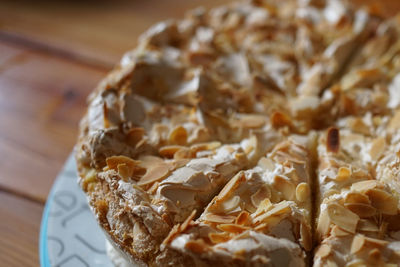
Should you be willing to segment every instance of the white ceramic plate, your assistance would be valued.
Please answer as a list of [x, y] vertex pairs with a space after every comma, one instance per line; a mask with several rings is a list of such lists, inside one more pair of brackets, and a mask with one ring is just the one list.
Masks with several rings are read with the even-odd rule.
[[89, 208], [84, 194], [77, 184], [77, 177], [75, 161], [72, 156], [70, 156], [61, 172], [58, 176], [52, 188], [47, 201], [43, 215], [40, 236], [40, 262], [42, 267], [88, 267], [92, 266], [107, 267], [113, 266], [106, 254], [105, 237]]

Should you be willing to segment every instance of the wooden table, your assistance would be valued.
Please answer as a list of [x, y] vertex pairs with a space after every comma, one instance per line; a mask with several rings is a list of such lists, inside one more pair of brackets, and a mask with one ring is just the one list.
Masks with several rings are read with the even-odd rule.
[[[108, 1], [104, 0], [72, 1], [11, 1], [1, 2], [0, 9], [0, 193], [0, 266], [38, 266], [38, 236], [42, 212], [48, 193], [57, 174], [74, 145], [76, 139], [78, 123], [85, 109], [85, 99], [87, 95], [120, 58], [123, 52], [133, 47], [139, 34], [156, 22], [171, 17], [181, 17], [186, 10], [201, 5], [209, 7], [227, 2], [230, 0], [184, 0]], [[400, 9], [400, 2], [387, 0], [381, 10], [390, 16]], [[359, 3], [371, 1], [356, 0]]]

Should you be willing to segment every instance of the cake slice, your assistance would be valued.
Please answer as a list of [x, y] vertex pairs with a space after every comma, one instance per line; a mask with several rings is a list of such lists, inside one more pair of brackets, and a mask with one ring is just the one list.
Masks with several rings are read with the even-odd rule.
[[[307, 266], [307, 254], [312, 248], [312, 199], [313, 141], [315, 135], [311, 134], [309, 138], [292, 136], [287, 140], [276, 145], [272, 152], [263, 157], [255, 168], [239, 172], [210, 203], [202, 214], [197, 220], [193, 221], [194, 216], [190, 216], [184, 223], [175, 227], [164, 241], [164, 252], [158, 257], [161, 265], [171, 260], [176, 265], [185, 265], [192, 261], [199, 266], [216, 263], [226, 266], [258, 265], [275, 266]], [[173, 259], [175, 253], [180, 256]]]

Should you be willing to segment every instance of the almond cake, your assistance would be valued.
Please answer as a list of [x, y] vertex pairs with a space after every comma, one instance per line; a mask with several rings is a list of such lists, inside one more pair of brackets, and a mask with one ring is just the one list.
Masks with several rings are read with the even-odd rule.
[[88, 98], [88, 110], [81, 122], [76, 152], [80, 185], [87, 195], [90, 207], [112, 245], [134, 266], [400, 266], [400, 75], [400, 16], [384, 20], [374, 8], [369, 7], [357, 9], [344, 0], [254, 0], [235, 3], [210, 10], [196, 9], [180, 20], [170, 20], [156, 25], [141, 36], [136, 49], [126, 53], [117, 67], [105, 78]]

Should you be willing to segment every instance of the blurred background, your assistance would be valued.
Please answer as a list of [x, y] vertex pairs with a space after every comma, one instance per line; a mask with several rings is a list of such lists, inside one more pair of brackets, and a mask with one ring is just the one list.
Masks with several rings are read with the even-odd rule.
[[[138, 36], [150, 26], [163, 19], [182, 17], [187, 10], [200, 6], [208, 8], [230, 2], [229, 0], [126, 0], [108, 1], [104, 0], [76, 1], [4, 1], [0, 2], [0, 194], [0, 266], [38, 266], [38, 236], [42, 212], [48, 193], [57, 174], [73, 147], [76, 139], [79, 120], [85, 109], [85, 98], [107, 72], [117, 63], [124, 52], [134, 47]], [[400, 10], [400, 0], [353, 0], [357, 4], [371, 4], [389, 17]]]

